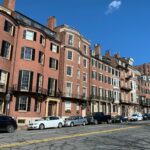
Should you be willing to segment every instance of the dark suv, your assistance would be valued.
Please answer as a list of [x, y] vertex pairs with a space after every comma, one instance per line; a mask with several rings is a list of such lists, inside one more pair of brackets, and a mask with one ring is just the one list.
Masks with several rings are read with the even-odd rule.
[[7, 131], [8, 133], [12, 133], [17, 129], [17, 125], [16, 120], [9, 116], [1, 115], [0, 116], [0, 131]]

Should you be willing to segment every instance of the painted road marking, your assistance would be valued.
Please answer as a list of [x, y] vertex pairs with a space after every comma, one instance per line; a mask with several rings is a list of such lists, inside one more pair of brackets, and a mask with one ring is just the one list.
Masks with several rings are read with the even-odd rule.
[[105, 133], [109, 133], [117, 131], [121, 131], [131, 129], [139, 128], [142, 126], [136, 126], [132, 127], [134, 126], [130, 126], [126, 128], [118, 128], [109, 130], [97, 131], [85, 133], [81, 133], [77, 134], [67, 135], [59, 137], [54, 137], [43, 139], [37, 140], [33, 140], [22, 142], [11, 143], [11, 144], [0, 145], [0, 148], [10, 148], [20, 146], [30, 145], [33, 144], [47, 142], [52, 141], [56, 140], [54, 141], [68, 139], [78, 137], [82, 137], [90, 135], [99, 134]]

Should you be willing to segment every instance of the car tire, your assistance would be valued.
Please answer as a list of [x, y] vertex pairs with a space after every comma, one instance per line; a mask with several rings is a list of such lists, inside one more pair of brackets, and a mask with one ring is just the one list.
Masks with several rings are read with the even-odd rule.
[[94, 120], [94, 125], [97, 125], [98, 123], [98, 121], [96, 120]]
[[112, 122], [112, 120], [110, 118], [108, 121], [107, 119], [107, 124], [111, 124]]
[[86, 124], [85, 120], [83, 123], [83, 126], [87, 125]]
[[62, 123], [59, 123], [58, 126], [58, 128], [62, 128]]
[[7, 127], [7, 131], [8, 133], [12, 133], [16, 130], [15, 129], [13, 125], [8, 125]]
[[40, 124], [39, 129], [42, 130], [45, 128], [44, 124]]
[[72, 123], [71, 121], [70, 126], [73, 127], [74, 125], [73, 121]]

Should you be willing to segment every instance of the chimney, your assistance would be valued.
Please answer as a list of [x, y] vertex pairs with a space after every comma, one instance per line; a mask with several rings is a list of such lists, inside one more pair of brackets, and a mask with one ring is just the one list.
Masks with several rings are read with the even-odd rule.
[[54, 29], [56, 26], [56, 20], [55, 16], [52, 16], [48, 18], [48, 28], [52, 30], [54, 30]]
[[101, 48], [99, 44], [95, 44], [94, 46], [95, 56], [99, 58], [101, 55]]
[[12, 11], [16, 10], [15, 9], [16, 0], [4, 0], [3, 2], [3, 6], [11, 10]]
[[119, 53], [117, 53], [113, 56], [116, 58], [120, 58], [120, 57]]
[[105, 55], [108, 59], [110, 56], [110, 51], [108, 49], [105, 54]]

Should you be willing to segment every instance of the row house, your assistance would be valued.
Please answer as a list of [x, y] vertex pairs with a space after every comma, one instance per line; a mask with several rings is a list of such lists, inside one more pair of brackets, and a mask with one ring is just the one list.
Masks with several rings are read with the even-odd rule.
[[89, 40], [88, 40], [82, 36], [80, 32], [73, 28], [67, 25], [62, 25], [55, 28], [55, 31], [59, 33], [61, 44], [60, 62], [59, 87], [59, 91], [61, 94], [61, 116], [63, 117], [67, 117], [73, 115], [80, 115], [84, 116], [86, 115], [86, 111], [90, 111], [88, 106], [86, 110], [86, 106], [88, 105], [89, 95], [89, 77], [90, 57], [90, 44]]
[[150, 76], [145, 75], [141, 75], [138, 79], [139, 86], [138, 84], [139, 92], [139, 96], [140, 110], [142, 113], [150, 113]]
[[[0, 6], [0, 17], [1, 23], [0, 28], [0, 32], [2, 36], [0, 36], [0, 113], [6, 113], [9, 108], [9, 115], [16, 117], [19, 123], [25, 123], [32, 119], [38, 118], [42, 116], [53, 115], [59, 115], [59, 100], [56, 95], [58, 95], [58, 75], [60, 51], [60, 42], [57, 33], [51, 30], [51, 21], [48, 22], [48, 28], [31, 19], [18, 12], [14, 11], [15, 4], [15, 0], [4, 0], [4, 6]], [[9, 102], [7, 107], [7, 101]]]
[[[101, 55], [101, 49], [99, 45], [97, 44], [96, 44], [94, 49], [91, 54], [90, 73], [91, 77], [90, 78], [90, 96], [91, 108], [91, 112], [98, 112], [98, 111], [106, 113], [104, 114], [109, 114], [113, 115], [118, 114], [119, 110], [119, 98], [120, 94], [119, 83], [119, 71], [113, 63], [111, 63], [111, 59], [110, 59], [107, 57]], [[106, 52], [106, 56], [108, 56], [110, 52]]]
[[135, 61], [131, 58], [126, 58], [122, 57], [118, 54], [116, 54], [113, 56], [107, 55], [106, 57], [111, 59], [111, 61], [114, 65], [115, 63], [116, 68], [119, 69], [119, 76], [120, 80], [119, 82], [120, 94], [119, 98], [120, 104], [119, 106], [120, 110], [120, 114], [127, 116], [130, 116], [135, 112], [139, 110], [139, 103], [137, 86], [138, 82], [138, 76], [140, 76], [140, 74], [133, 66], [133, 62]]

